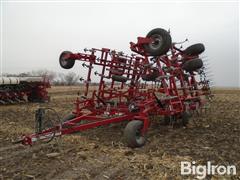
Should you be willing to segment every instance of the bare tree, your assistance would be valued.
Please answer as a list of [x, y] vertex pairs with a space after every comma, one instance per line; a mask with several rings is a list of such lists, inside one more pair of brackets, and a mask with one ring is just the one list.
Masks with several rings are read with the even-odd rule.
[[64, 76], [64, 81], [66, 84], [66, 85], [70, 86], [68, 85], [73, 85], [77, 84], [78, 80], [79, 80], [79, 76], [75, 73], [74, 72], [70, 72], [65, 75]]
[[29, 74], [33, 76], [41, 76], [47, 78], [49, 78], [47, 79], [51, 82], [53, 82], [57, 75], [56, 72], [47, 70], [45, 69], [41, 69], [43, 70], [38, 70], [30, 72]]

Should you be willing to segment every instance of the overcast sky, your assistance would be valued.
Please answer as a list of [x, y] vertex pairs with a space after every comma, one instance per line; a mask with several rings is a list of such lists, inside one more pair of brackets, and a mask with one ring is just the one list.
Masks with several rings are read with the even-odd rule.
[[202, 56], [207, 56], [212, 72], [215, 86], [229, 86], [234, 87], [239, 86], [240, 73], [239, 56], [239, 4], [236, 2], [215, 2], [161, 3], [99, 3], [93, 2], [89, 3], [65, 2], [8, 2], [4, 1], [1, 8], [2, 32], [1, 70], [5, 73], [17, 73], [40, 69], [46, 69], [61, 72], [73, 71], [81, 75], [85, 73], [82, 69], [81, 63], [76, 63], [73, 69], [69, 70], [61, 69], [58, 62], [59, 54], [64, 50], [69, 50], [73, 52], [82, 52], [85, 47], [95, 47], [97, 48], [106, 47], [123, 51], [130, 53], [129, 46], [129, 41], [136, 41], [137, 36], [144, 36], [152, 29], [158, 27], [168, 29], [170, 28], [173, 41], [181, 41], [188, 37], [189, 42], [183, 45], [186, 47], [192, 44], [201, 42], [205, 44], [206, 50]]

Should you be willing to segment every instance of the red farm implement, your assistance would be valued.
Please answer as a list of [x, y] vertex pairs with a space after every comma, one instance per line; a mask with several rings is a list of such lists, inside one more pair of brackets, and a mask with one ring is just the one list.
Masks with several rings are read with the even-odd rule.
[[[56, 136], [68, 134], [100, 126], [124, 121], [128, 121], [124, 133], [127, 145], [131, 147], [139, 147], [144, 145], [146, 141], [146, 134], [150, 124], [150, 116], [164, 116], [165, 124], [170, 124], [179, 123], [185, 126], [187, 125], [191, 112], [202, 108], [207, 100], [211, 95], [209, 81], [205, 78], [203, 61], [198, 57], [205, 49], [203, 44], [195, 44], [183, 50], [176, 47], [178, 43], [172, 43], [171, 37], [169, 33], [163, 29], [158, 28], [149, 32], [146, 37], [138, 37], [137, 43], [130, 42], [130, 48], [135, 54], [129, 55], [105, 48], [99, 49], [84, 49], [85, 53], [74, 53], [67, 51], [62, 52], [59, 59], [60, 64], [62, 68], [69, 69], [73, 67], [76, 61], [83, 61], [83, 67], [88, 70], [86, 79], [81, 78], [85, 85], [85, 92], [75, 100], [75, 108], [72, 113], [61, 121], [58, 117], [59, 124], [49, 123], [46, 127], [45, 117], [49, 109], [39, 108], [36, 113], [36, 133], [25, 136], [19, 141], [24, 144], [32, 145], [35, 141], [40, 140], [50, 141]], [[96, 90], [89, 92], [89, 87], [92, 81], [92, 75], [98, 76], [99, 80], [98, 87]], [[98, 71], [93, 70], [98, 66]]]
[[37, 76], [33, 77], [0, 77], [0, 104], [11, 104], [23, 102], [27, 101], [32, 102], [44, 102], [49, 100], [49, 97], [46, 89], [50, 87], [50, 85], [49, 81], [45, 78], [41, 77], [35, 77]]

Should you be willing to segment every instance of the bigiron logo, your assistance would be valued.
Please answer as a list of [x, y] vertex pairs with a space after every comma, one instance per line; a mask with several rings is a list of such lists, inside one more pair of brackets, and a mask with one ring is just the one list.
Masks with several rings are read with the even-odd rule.
[[181, 161], [181, 175], [196, 175], [196, 178], [201, 179], [205, 178], [208, 175], [236, 175], [236, 166], [234, 165], [227, 165], [229, 166], [221, 165], [212, 165], [210, 161], [209, 162], [208, 160], [206, 165], [196, 165], [196, 162], [194, 161], [190, 162], [186, 161]]

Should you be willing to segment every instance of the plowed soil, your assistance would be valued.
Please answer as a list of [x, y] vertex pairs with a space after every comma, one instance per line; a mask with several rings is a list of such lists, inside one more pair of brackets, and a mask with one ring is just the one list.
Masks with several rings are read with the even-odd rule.
[[[194, 178], [194, 176], [180, 176], [180, 161], [196, 161], [196, 164], [205, 165], [207, 161], [211, 161], [212, 164], [233, 165], [237, 166], [237, 176], [226, 176], [224, 178], [231, 179], [236, 179], [240, 178], [240, 90], [214, 90], [215, 97], [210, 107], [207, 112], [200, 115], [194, 115], [186, 128], [181, 127], [161, 126], [159, 122], [160, 117], [153, 119], [152, 123], [147, 136], [147, 142], [144, 147], [133, 149], [126, 147], [123, 138], [123, 131], [126, 123], [122, 123], [100, 127], [71, 135], [63, 136], [54, 140], [47, 144], [38, 143], [31, 147], [18, 144], [12, 144], [12, 142], [22, 135], [34, 132], [34, 112], [39, 106], [50, 107], [54, 108], [61, 116], [68, 114], [73, 108], [73, 101], [79, 88], [72, 87], [68, 88], [62, 88], [53, 87], [50, 91], [51, 99], [50, 103], [43, 104], [25, 103], [21, 104], [0, 106], [0, 178], [5, 179], [115, 179], [171, 179]], [[216, 179], [223, 178], [217, 175], [208, 175], [206, 179]]]

